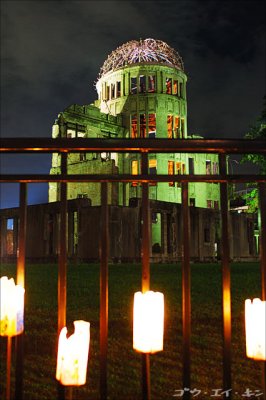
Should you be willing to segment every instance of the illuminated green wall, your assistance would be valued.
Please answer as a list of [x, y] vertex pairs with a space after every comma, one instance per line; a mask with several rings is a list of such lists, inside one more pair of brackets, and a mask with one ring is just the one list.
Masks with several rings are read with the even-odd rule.
[[[143, 131], [141, 131], [141, 116], [145, 115], [146, 125], [145, 138], [154, 137], [153, 129], [149, 129], [149, 115], [155, 115], [156, 123], [156, 138], [169, 138], [170, 141], [188, 137], [187, 130], [187, 113], [186, 86], [187, 78], [184, 72], [177, 68], [155, 64], [139, 64], [121, 68], [113, 72], [108, 73], [99, 79], [96, 86], [99, 98], [97, 104], [103, 113], [122, 114], [123, 118], [123, 123], [126, 128], [126, 137], [143, 137]], [[210, 160], [210, 173], [214, 173], [217, 168], [218, 156], [209, 154], [175, 154], [159, 154], [149, 155], [151, 166], [151, 173], [155, 172], [151, 165], [156, 164], [156, 174], [168, 174], [169, 162], [174, 164], [174, 173], [182, 172], [189, 173], [190, 158], [194, 158], [194, 174], [205, 174]], [[217, 207], [219, 200], [219, 185], [215, 184], [196, 183], [189, 185], [189, 195], [193, 204], [198, 207]], [[176, 184], [170, 187], [168, 183], [158, 183], [157, 186], [150, 186], [150, 199], [181, 203], [181, 187]], [[128, 205], [129, 197], [141, 197], [141, 187], [128, 184], [120, 184], [119, 199], [120, 204]], [[132, 173], [132, 161], [138, 161], [138, 172], [140, 172], [140, 161], [137, 155], [126, 155], [119, 157], [119, 170], [125, 173]], [[137, 132], [132, 132], [132, 121], [133, 117], [137, 122]], [[167, 93], [167, 82], [171, 81], [171, 93]], [[172, 129], [169, 129], [169, 116], [173, 118]], [[155, 85], [153, 90], [150, 77], [155, 77]], [[178, 127], [175, 126], [175, 119], [178, 119]]]
[[[102, 76], [96, 84], [99, 99], [94, 104], [85, 106], [73, 105], [60, 114], [53, 127], [53, 137], [63, 136], [67, 137], [142, 137], [169, 138], [169, 140], [178, 140], [182, 138], [188, 138], [187, 129], [186, 74], [182, 71], [174, 67], [152, 63], [141, 63], [121, 68]], [[149, 154], [150, 173], [168, 174], [172, 167], [172, 173], [189, 173], [201, 174], [217, 172], [218, 156], [209, 154], [175, 154]], [[130, 154], [123, 155], [107, 154], [91, 154], [71, 154], [68, 159], [68, 169], [70, 173], [132, 173], [132, 162], [135, 161], [136, 170], [140, 173], [140, 161], [138, 155]], [[198, 207], [219, 207], [219, 184], [191, 183], [189, 187], [189, 196], [191, 205]], [[131, 197], [141, 197], [141, 185], [136, 185], [119, 183], [110, 185], [109, 192], [109, 204], [128, 205]], [[177, 184], [159, 183], [155, 186], [150, 186], [150, 198], [156, 200], [181, 203], [181, 187]], [[92, 205], [100, 205], [99, 190], [99, 185], [93, 184], [78, 184], [68, 184], [68, 198], [87, 197], [91, 199]], [[49, 183], [49, 201], [54, 201], [60, 198], [57, 183]], [[51, 174], [59, 173], [60, 161], [56, 153], [53, 157]]]
[[[53, 126], [52, 133], [52, 137], [69, 137], [73, 138], [78, 137], [100, 138], [124, 136], [126, 130], [122, 125], [122, 115], [114, 116], [101, 113], [99, 109], [93, 105], [80, 106], [75, 104], [69, 107], [58, 115]], [[77, 173], [88, 174], [96, 174], [100, 173], [109, 174], [117, 173], [117, 155], [113, 154], [99, 153], [73, 153], [68, 155], [68, 173], [73, 174]], [[92, 205], [100, 205], [100, 184], [88, 183], [68, 183], [67, 188], [67, 198], [72, 199], [80, 197], [91, 199]], [[59, 185], [54, 182], [49, 182], [49, 203], [60, 199]], [[117, 184], [109, 184], [108, 198], [109, 204], [118, 204], [118, 189]], [[60, 156], [54, 152], [52, 159], [52, 167], [50, 171], [51, 175], [60, 173]]]

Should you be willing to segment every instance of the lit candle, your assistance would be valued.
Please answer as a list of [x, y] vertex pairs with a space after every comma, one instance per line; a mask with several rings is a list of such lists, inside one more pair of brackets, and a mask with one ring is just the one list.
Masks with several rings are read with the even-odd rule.
[[136, 292], [134, 296], [133, 328], [133, 348], [138, 351], [145, 353], [154, 353], [163, 350], [164, 315], [164, 298], [163, 294], [159, 292], [148, 291], [144, 293], [140, 292]]
[[74, 321], [74, 333], [67, 339], [67, 329], [65, 326], [61, 331], [59, 336], [58, 353], [57, 360], [56, 379], [60, 381], [64, 385], [74, 385], [78, 386], [86, 383], [86, 379], [88, 358], [90, 337], [90, 323], [85, 321], [80, 320], [78, 321]]
[[11, 337], [19, 334], [23, 332], [24, 328], [24, 296], [25, 290], [21, 285], [16, 285], [13, 278], [9, 279], [5, 276], [0, 278], [0, 336], [9, 336]]
[[246, 353], [247, 357], [257, 360], [266, 360], [266, 326], [265, 328], [266, 320], [266, 301], [262, 301], [258, 298], [254, 298], [252, 302], [249, 298], [245, 302], [245, 317], [246, 339]]

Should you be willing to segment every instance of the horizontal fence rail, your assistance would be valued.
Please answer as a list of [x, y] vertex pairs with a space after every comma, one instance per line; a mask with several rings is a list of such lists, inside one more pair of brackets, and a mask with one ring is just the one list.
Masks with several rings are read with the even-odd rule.
[[216, 139], [150, 139], [115, 139], [61, 138], [54, 139], [48, 138], [1, 138], [1, 144], [0, 151], [8, 153], [33, 152], [47, 153], [54, 152], [97, 152], [139, 152], [162, 153], [175, 152], [198, 153], [205, 153], [230, 154], [228, 153], [241, 154], [255, 153], [258, 154], [266, 154], [266, 150], [265, 141], [261, 140], [240, 140], [232, 139], [228, 140]]
[[178, 182], [182, 183], [197, 182], [222, 183], [245, 183], [254, 181], [259, 182], [266, 182], [266, 175], [259, 174], [259, 175], [254, 174], [250, 175], [211, 175], [211, 176], [192, 174], [194, 175], [164, 175], [160, 174], [154, 175], [143, 174], [137, 175], [125, 174], [109, 175], [101, 174], [103, 175], [93, 174], [95, 175], [87, 174], [60, 174], [54, 175], [42, 174], [34, 175], [33, 174], [22, 174], [2, 174], [0, 177], [0, 182], [7, 183], [21, 182], [30, 183], [65, 182], [63, 183], [72, 182], [122, 182], [126, 183], [135, 182], [143, 183], [168, 182]]
[[[228, 183], [247, 182], [259, 182], [260, 206], [262, 219], [261, 232], [261, 264], [262, 296], [265, 300], [266, 274], [266, 228], [265, 224], [266, 214], [266, 176], [262, 174], [247, 174], [243, 175], [227, 174], [226, 161], [226, 156], [230, 154], [257, 154], [266, 155], [265, 141], [246, 140], [162, 139], [102, 139], [69, 138], [50, 139], [16, 138], [8, 139], [4, 137], [1, 141], [0, 153], [4, 154], [17, 153], [59, 153], [63, 155], [62, 160], [61, 173], [57, 175], [39, 174], [9, 174], [1, 175], [0, 183], [20, 182], [21, 186], [20, 208], [22, 221], [19, 233], [19, 255], [17, 269], [19, 280], [24, 284], [25, 267], [26, 211], [26, 199], [27, 183], [52, 182], [59, 182], [61, 187], [60, 234], [60, 251], [58, 261], [58, 331], [64, 326], [66, 319], [67, 296], [66, 289], [66, 265], [67, 261], [66, 246], [66, 226], [67, 204], [66, 183], [71, 182], [101, 182], [101, 234], [100, 257], [101, 268], [100, 273], [100, 387], [99, 391], [101, 400], [107, 400], [107, 363], [108, 319], [108, 220], [107, 187], [108, 182], [137, 182], [142, 183], [142, 245], [141, 249], [142, 257], [142, 291], [149, 291], [150, 279], [149, 257], [150, 239], [149, 223], [150, 219], [149, 198], [149, 183], [164, 182], [182, 182], [182, 213], [183, 225], [182, 246], [183, 250], [182, 271], [182, 309], [183, 331], [183, 388], [191, 388], [191, 367], [190, 363], [191, 353], [191, 291], [189, 211], [188, 202], [188, 182], [212, 182], [221, 183], [221, 207], [222, 223], [221, 240], [223, 253], [221, 263], [223, 315], [223, 380], [224, 398], [229, 399], [233, 398], [231, 390], [232, 383], [231, 374], [231, 295], [228, 220]], [[142, 173], [138, 175], [123, 174], [111, 175], [91, 175], [79, 174], [75, 175], [67, 173], [67, 154], [74, 152], [102, 152], [137, 153], [141, 154]], [[148, 175], [148, 155], [153, 153], [212, 153], [219, 154], [220, 173], [216, 175]], [[17, 341], [16, 390], [16, 400], [23, 400], [23, 333]], [[150, 400], [151, 396], [150, 383], [150, 370], [149, 356], [143, 353], [142, 366], [142, 382], [143, 400]], [[58, 384], [58, 400], [64, 400], [66, 395], [64, 388]], [[191, 399], [190, 391], [186, 390], [182, 399]], [[265, 389], [265, 361], [263, 367], [263, 384]]]

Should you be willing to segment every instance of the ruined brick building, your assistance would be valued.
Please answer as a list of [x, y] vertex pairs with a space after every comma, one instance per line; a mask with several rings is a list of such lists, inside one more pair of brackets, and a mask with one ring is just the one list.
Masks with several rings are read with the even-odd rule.
[[[53, 137], [125, 138], [166, 138], [173, 140], [195, 138], [200, 136], [188, 134], [186, 88], [187, 79], [182, 59], [176, 51], [160, 40], [148, 39], [126, 43], [112, 52], [102, 66], [96, 86], [98, 98], [92, 105], [71, 105], [58, 114], [51, 133]], [[141, 184], [134, 183], [110, 183], [108, 194], [110, 213], [111, 258], [115, 260], [134, 260], [140, 258], [140, 212]], [[69, 183], [67, 191], [69, 202], [68, 225], [68, 252], [70, 257], [95, 260], [98, 258], [98, 227], [100, 199], [99, 183]], [[180, 221], [181, 185], [174, 182], [160, 182], [149, 187], [149, 195], [151, 202], [151, 256], [156, 261], [173, 261], [181, 258], [181, 249], [179, 244], [180, 230]], [[192, 258], [199, 260], [213, 260], [219, 256], [219, 206], [220, 196], [219, 183], [189, 183], [189, 203], [191, 207], [191, 234], [193, 239]], [[41, 223], [36, 226], [29, 219], [28, 248], [28, 256], [35, 259], [52, 257], [58, 253], [58, 211], [60, 196], [59, 184], [52, 181], [49, 185], [49, 204], [29, 207], [28, 218], [33, 218], [37, 212]], [[138, 174], [140, 170], [140, 160], [137, 154], [95, 153], [85, 153], [68, 154], [68, 173], [96, 174]], [[149, 174], [218, 174], [218, 156], [214, 154], [155, 153], [149, 155]], [[252, 258], [256, 254], [253, 233], [253, 216], [245, 214], [231, 214], [232, 258]], [[1, 219], [12, 220], [13, 234], [9, 232], [7, 223], [2, 222], [1, 256], [16, 252], [17, 210], [2, 210], [0, 214]], [[57, 174], [60, 170], [60, 157], [53, 153], [51, 174]], [[38, 237], [38, 245], [31, 244], [31, 237]]]

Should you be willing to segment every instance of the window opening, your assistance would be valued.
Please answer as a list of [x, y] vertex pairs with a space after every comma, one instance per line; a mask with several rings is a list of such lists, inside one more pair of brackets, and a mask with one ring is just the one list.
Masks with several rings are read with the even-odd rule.
[[219, 209], [219, 201], [218, 200], [214, 200], [214, 207], [215, 209]]
[[173, 85], [173, 93], [174, 95], [178, 95], [178, 81], [176, 80], [174, 80]]
[[[153, 159], [149, 160], [149, 174], [152, 175], [156, 175], [157, 173], [157, 161], [156, 159]], [[150, 183], [151, 186], [156, 186], [157, 184], [157, 182], [153, 182], [155, 183]]]
[[146, 91], [146, 81], [145, 81], [146, 79], [145, 75], [140, 75], [139, 78], [139, 93], [145, 93]]
[[152, 223], [154, 223], [154, 224], [158, 222], [157, 213], [156, 212], [152, 212], [152, 216], [151, 220], [152, 218]]
[[218, 162], [213, 162], [213, 174], [218, 174], [219, 173], [218, 166]]
[[185, 174], [186, 172], [186, 167], [184, 162], [176, 162], [176, 174]]
[[100, 156], [101, 156], [101, 161], [109, 161], [111, 158], [111, 153], [109, 152], [102, 152]]
[[168, 94], [172, 94], [172, 78], [166, 78], [166, 93]]
[[14, 253], [14, 220], [13, 218], [9, 218], [6, 222], [7, 231], [6, 242], [6, 251], [7, 255], [13, 255]]
[[77, 125], [76, 129], [77, 133], [85, 133], [86, 131], [86, 130], [85, 126], [77, 124]]
[[[176, 162], [176, 174], [179, 175], [181, 174], [181, 170], [182, 162]], [[180, 187], [181, 185], [181, 183], [179, 182], [177, 182], [177, 187]]]
[[211, 161], [210, 160], [206, 160], [206, 174], [209, 175], [211, 174]]
[[109, 100], [110, 94], [110, 88], [107, 84], [106, 89], [106, 100]]
[[148, 92], [150, 93], [154, 93], [156, 91], [155, 88], [155, 75], [149, 75], [148, 78]]
[[174, 121], [174, 134], [175, 138], [179, 138], [179, 117], [177, 116], [175, 116]]
[[190, 198], [189, 201], [189, 203], [191, 207], [195, 207], [195, 198]]
[[140, 138], [145, 138], [146, 136], [146, 114], [140, 114]]
[[14, 220], [13, 218], [9, 218], [8, 220], [7, 218], [7, 230], [12, 230], [13, 232], [14, 228]]
[[148, 115], [148, 134], [149, 138], [155, 138], [156, 136], [156, 115], [152, 113]]
[[207, 200], [207, 208], [212, 208], [212, 200]]
[[[168, 161], [168, 175], [174, 175], [174, 161]], [[174, 185], [175, 187], [175, 183], [173, 182], [169, 182], [169, 186], [173, 187]]]
[[131, 80], [131, 94], [136, 94], [137, 92], [137, 79], [136, 77], [132, 77]]
[[173, 138], [173, 117], [172, 115], [168, 115], [167, 118], [167, 137], [169, 138]]
[[116, 84], [116, 97], [121, 97], [121, 83], [119, 80]]
[[[136, 160], [132, 160], [131, 165], [131, 174], [134, 175], [138, 175], [138, 161]], [[132, 182], [131, 186], [135, 187], [136, 186], [139, 184], [136, 182]]]
[[182, 94], [183, 89], [183, 85], [181, 81], [179, 84], [179, 96], [182, 97], [183, 97]]
[[194, 174], [194, 158], [189, 158], [189, 174]]
[[185, 119], [181, 118], [180, 133], [180, 137], [181, 139], [184, 138], [185, 125], [184, 120]]
[[115, 97], [115, 84], [111, 84], [111, 99], [114, 99]]
[[81, 161], [85, 161], [86, 159], [86, 153], [80, 153], [79, 156], [79, 160]]
[[176, 174], [181, 174], [181, 166], [182, 162], [176, 162]]
[[137, 138], [137, 115], [132, 115], [131, 118], [131, 137], [133, 138]]

